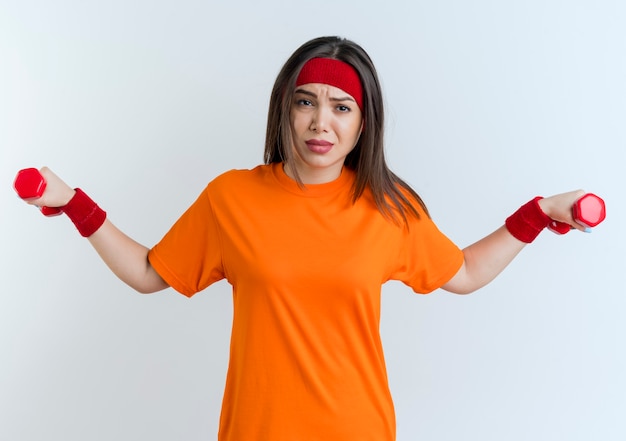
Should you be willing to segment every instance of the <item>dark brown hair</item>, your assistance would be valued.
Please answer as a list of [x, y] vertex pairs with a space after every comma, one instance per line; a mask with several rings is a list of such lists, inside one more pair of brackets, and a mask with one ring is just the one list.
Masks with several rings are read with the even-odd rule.
[[[356, 172], [356, 178], [353, 188], [353, 203], [361, 197], [365, 189], [369, 187], [378, 210], [385, 216], [397, 222], [399, 216], [406, 223], [408, 214], [419, 218], [419, 214], [412, 202], [417, 202], [428, 216], [424, 202], [412, 188], [389, 169], [385, 161], [383, 136], [384, 132], [384, 110], [382, 93], [376, 70], [370, 57], [358, 44], [340, 37], [321, 37], [308, 41], [298, 48], [285, 63], [278, 75], [271, 93], [267, 125], [264, 159], [266, 164], [280, 162], [293, 164], [292, 139], [290, 115], [296, 79], [303, 65], [312, 58], [320, 57], [337, 59], [349, 64], [356, 70], [361, 80], [363, 91], [363, 106], [364, 130], [355, 147], [346, 158], [344, 165]], [[290, 167], [298, 183], [302, 184], [295, 167]]]

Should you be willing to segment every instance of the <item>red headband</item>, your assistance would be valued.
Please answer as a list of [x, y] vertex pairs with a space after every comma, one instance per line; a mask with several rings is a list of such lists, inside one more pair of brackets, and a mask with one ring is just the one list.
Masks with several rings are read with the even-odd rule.
[[304, 64], [296, 81], [296, 87], [308, 83], [318, 83], [327, 84], [339, 88], [353, 97], [361, 110], [363, 109], [362, 92], [362, 87], [360, 79], [355, 69], [350, 65], [340, 60], [328, 58], [312, 58]]

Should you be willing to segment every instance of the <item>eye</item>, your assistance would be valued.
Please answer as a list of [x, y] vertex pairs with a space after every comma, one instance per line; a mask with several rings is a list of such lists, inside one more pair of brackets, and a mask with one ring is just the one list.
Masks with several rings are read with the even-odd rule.
[[297, 99], [296, 102], [297, 105], [302, 106], [311, 106], [312, 104], [313, 103], [309, 100], [305, 99]]
[[338, 111], [343, 113], [352, 111], [351, 110], [351, 108], [345, 105], [338, 105], [337, 108]]

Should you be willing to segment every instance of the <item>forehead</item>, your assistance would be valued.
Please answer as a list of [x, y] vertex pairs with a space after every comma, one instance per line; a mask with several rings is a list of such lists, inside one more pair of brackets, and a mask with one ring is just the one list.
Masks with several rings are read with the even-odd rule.
[[319, 97], [327, 97], [337, 99], [349, 99], [354, 100], [354, 97], [347, 92], [335, 86], [323, 83], [307, 83], [296, 87], [295, 92], [307, 92]]

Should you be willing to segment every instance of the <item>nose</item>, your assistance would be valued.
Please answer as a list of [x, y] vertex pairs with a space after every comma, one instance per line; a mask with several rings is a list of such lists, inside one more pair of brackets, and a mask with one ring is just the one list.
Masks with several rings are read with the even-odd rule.
[[324, 106], [318, 106], [312, 116], [310, 130], [316, 132], [327, 132], [331, 116], [330, 111]]

